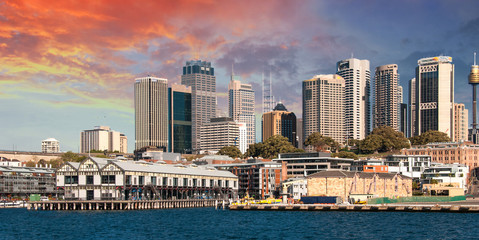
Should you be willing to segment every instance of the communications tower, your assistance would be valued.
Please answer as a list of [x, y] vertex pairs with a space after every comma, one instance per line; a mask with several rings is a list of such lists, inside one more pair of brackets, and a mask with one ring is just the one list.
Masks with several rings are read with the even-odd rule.
[[477, 127], [477, 115], [476, 117], [477, 107], [476, 103], [477, 97], [476, 87], [479, 83], [479, 67], [476, 63], [476, 54], [474, 51], [474, 65], [471, 66], [471, 70], [468, 78], [469, 82], [473, 87], [473, 113], [472, 136], [472, 140], [474, 144], [478, 144], [479, 140], [478, 138]]

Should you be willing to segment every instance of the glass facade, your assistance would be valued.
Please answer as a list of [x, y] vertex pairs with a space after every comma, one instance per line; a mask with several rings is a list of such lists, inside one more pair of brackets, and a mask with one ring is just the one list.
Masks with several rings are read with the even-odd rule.
[[191, 153], [192, 149], [192, 126], [191, 115], [192, 111], [191, 106], [191, 93], [174, 91], [169, 87], [168, 96], [169, 103], [168, 108], [168, 117], [169, 121], [168, 134], [168, 152], [183, 153]]

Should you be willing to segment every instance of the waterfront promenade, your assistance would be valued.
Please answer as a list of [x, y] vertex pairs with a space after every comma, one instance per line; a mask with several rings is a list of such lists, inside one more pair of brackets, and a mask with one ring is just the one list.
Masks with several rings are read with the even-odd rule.
[[441, 203], [405, 203], [385, 204], [365, 205], [353, 204], [349, 205], [319, 204], [261, 204], [239, 205], [230, 205], [229, 210], [245, 210], [249, 211], [253, 210], [268, 211], [346, 211], [369, 212], [380, 212], [384, 211], [399, 212], [444, 212], [479, 213], [479, 201], [475, 200], [471, 201], [445, 202]]
[[179, 200], [115, 200], [97, 200], [81, 201], [77, 200], [59, 201], [32, 201], [27, 203], [26, 206], [28, 210], [131, 210], [154, 209], [184, 208], [214, 207], [221, 202], [222, 204], [222, 200], [206, 199], [183, 199]]

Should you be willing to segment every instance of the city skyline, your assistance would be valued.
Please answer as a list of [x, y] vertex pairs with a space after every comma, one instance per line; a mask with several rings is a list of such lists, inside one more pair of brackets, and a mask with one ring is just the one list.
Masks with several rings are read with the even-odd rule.
[[[417, 59], [442, 55], [452, 56], [455, 67], [455, 102], [465, 104], [467, 109], [472, 109], [471, 90], [466, 79], [473, 61], [473, 52], [479, 49], [477, 24], [479, 19], [474, 12], [479, 3], [472, 1], [454, 2], [450, 1], [420, 2], [382, 2], [372, 1], [360, 2], [340, 1], [334, 2], [306, 1], [301, 4], [285, 1], [269, 1], [253, 2], [237, 5], [235, 1], [207, 2], [186, 1], [124, 2], [117, 4], [107, 1], [93, 3], [36, 1], [20, 2], [7, 1], [0, 5], [0, 21], [3, 27], [0, 31], [0, 95], [3, 117], [0, 129], [5, 137], [0, 139], [0, 149], [8, 149], [41, 151], [41, 140], [52, 137], [61, 142], [60, 151], [78, 151], [80, 143], [78, 133], [92, 126], [105, 125], [123, 133], [130, 139], [129, 152], [134, 149], [134, 118], [133, 83], [135, 78], [150, 75], [167, 79], [172, 83], [180, 83], [181, 69], [187, 61], [195, 59], [211, 62], [216, 71], [216, 89], [219, 107], [222, 112], [227, 112], [227, 92], [231, 63], [235, 65], [235, 73], [241, 76], [242, 82], [251, 84], [255, 92], [256, 114], [261, 114], [261, 75], [271, 70], [274, 97], [282, 101], [298, 118], [302, 118], [301, 103], [301, 82], [318, 74], [330, 74], [335, 72], [335, 63], [352, 55], [356, 58], [369, 60], [371, 70], [380, 65], [397, 64], [404, 93], [409, 93], [407, 81], [414, 77]], [[387, 32], [391, 25], [395, 30]]]

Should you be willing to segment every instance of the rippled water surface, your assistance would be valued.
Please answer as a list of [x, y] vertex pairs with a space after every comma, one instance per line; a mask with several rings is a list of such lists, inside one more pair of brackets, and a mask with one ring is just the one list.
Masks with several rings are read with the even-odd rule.
[[443, 213], [378, 212], [288, 212], [216, 210], [212, 208], [189, 209], [146, 210], [136, 211], [28, 211], [24, 209], [0, 209], [0, 239], [183, 239], [479, 239], [479, 214]]

